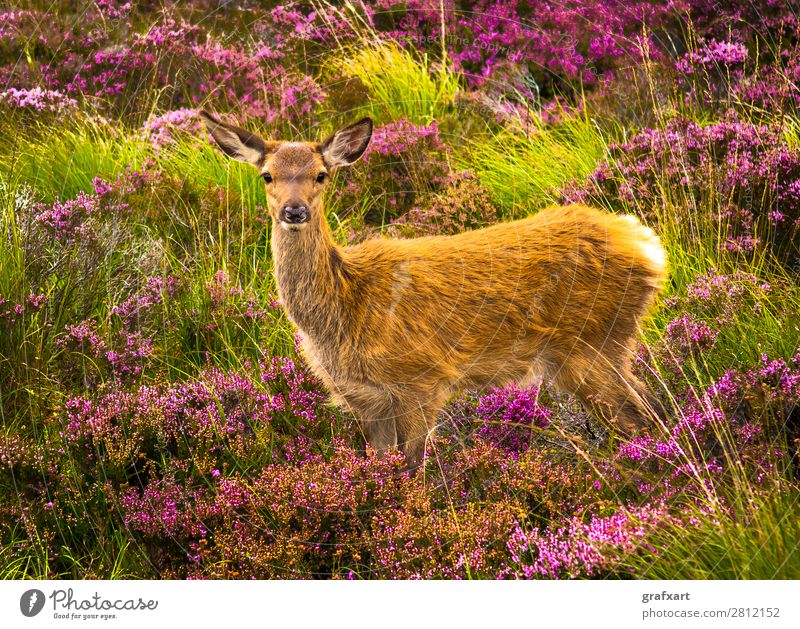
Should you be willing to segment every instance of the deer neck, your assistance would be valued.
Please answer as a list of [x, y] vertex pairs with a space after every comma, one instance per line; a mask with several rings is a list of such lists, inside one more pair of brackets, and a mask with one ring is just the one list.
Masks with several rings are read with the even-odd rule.
[[326, 224], [320, 227], [312, 224], [300, 231], [288, 231], [274, 221], [272, 232], [273, 261], [279, 295], [290, 318], [302, 332], [314, 339], [328, 339], [337, 326], [341, 295], [341, 255]]

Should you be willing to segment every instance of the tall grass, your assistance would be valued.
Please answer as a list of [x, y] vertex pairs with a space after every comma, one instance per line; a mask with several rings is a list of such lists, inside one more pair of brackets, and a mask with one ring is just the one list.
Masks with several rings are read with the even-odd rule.
[[56, 122], [38, 122], [11, 119], [5, 121], [6, 132], [0, 146], [0, 176], [10, 184], [23, 183], [35, 189], [40, 199], [49, 201], [58, 198], [71, 198], [80, 191], [90, 190], [93, 177], [115, 175], [129, 167], [135, 169], [140, 167], [149, 154], [149, 146], [135, 130], [97, 118], [82, 116], [74, 120]]
[[598, 128], [587, 116], [566, 117], [559, 125], [551, 126], [540, 123], [527, 133], [504, 129], [492, 135], [488, 140], [482, 139], [469, 142], [463, 151], [457, 153], [455, 160], [459, 167], [473, 170], [491, 191], [497, 204], [511, 216], [523, 216], [546, 205], [560, 201], [559, 189], [573, 179], [581, 180], [592, 171], [603, 156], [606, 148], [606, 141]]
[[664, 525], [648, 538], [648, 543], [659, 551], [636, 554], [626, 559], [626, 565], [643, 579], [756, 579], [763, 580], [800, 578], [800, 548], [797, 541], [800, 537], [800, 495], [795, 488], [773, 493], [751, 493], [735, 495], [733, 505], [709, 510], [707, 505], [690, 507], [689, 516], [694, 523], [690, 528], [684, 525]]
[[381, 123], [406, 117], [416, 124], [428, 124], [441, 117], [452, 108], [459, 85], [459, 77], [442, 62], [436, 69], [427, 55], [418, 55], [400, 47], [394, 43], [374, 40], [362, 42], [358, 47], [343, 48], [332, 61], [332, 69], [342, 77], [360, 80], [369, 94], [369, 101], [364, 110]]
[[[157, 360], [172, 377], [186, 377], [208, 361], [227, 367], [240, 367], [244, 361], [259, 359], [267, 348], [280, 348], [283, 353], [291, 351], [292, 337], [287, 321], [259, 329], [231, 317], [220, 317], [214, 334], [202, 334], [203, 321], [212, 319], [207, 287], [218, 271], [225, 271], [244, 293], [257, 296], [265, 308], [276, 291], [272, 277], [263, 183], [251, 167], [229, 160], [202, 138], [184, 137], [167, 150], [157, 153], [136, 131], [87, 117], [76, 117], [63, 126], [41, 124], [17, 134], [8, 128], [2, 137], [15, 139], [0, 152], [0, 171], [3, 177], [0, 189], [0, 227], [5, 236], [0, 244], [0, 295], [20, 304], [33, 292], [43, 290], [49, 300], [45, 311], [18, 322], [0, 344], [0, 364], [10, 380], [4, 378], [3, 397], [15, 395], [8, 387], [14, 381], [23, 390], [44, 392], [52, 387], [47, 382], [60, 351], [55, 342], [67, 325], [87, 318], [97, 322], [102, 333], [110, 331], [110, 310], [124, 301], [141, 280], [134, 262], [140, 256], [156, 261], [162, 275], [177, 277], [186, 288], [169, 307], [179, 324], [176, 330], [161, 329]], [[126, 170], [142, 168], [148, 160], [155, 163], [163, 182], [131, 209], [125, 225], [114, 231], [119, 242], [86, 267], [86, 251], [78, 247], [52, 242], [44, 250], [32, 248], [29, 226], [20, 225], [21, 216], [32, 203], [72, 198], [79, 192], [91, 192], [95, 176], [111, 181]], [[38, 286], [32, 286], [32, 268], [49, 265]], [[58, 402], [58, 385], [52, 382], [55, 395], [44, 402], [44, 410]]]

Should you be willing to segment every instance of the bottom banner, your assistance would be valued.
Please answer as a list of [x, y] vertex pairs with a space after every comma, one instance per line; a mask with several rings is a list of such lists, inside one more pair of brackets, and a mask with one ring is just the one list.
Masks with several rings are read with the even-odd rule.
[[243, 623], [272, 626], [374, 627], [393, 626], [450, 627], [529, 626], [568, 622], [568, 626], [599, 627], [773, 627], [800, 626], [797, 612], [800, 584], [792, 581], [684, 581], [466, 582], [352, 581], [348, 582], [232, 581], [205, 582], [191, 581], [6, 581], [0, 589], [0, 624], [4, 627], [94, 626], [121, 628], [165, 625], [209, 627]]

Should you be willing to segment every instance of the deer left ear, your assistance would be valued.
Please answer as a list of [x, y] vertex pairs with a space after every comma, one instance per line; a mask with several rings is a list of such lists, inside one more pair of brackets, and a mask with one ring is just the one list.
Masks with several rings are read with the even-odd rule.
[[368, 117], [362, 119], [355, 123], [338, 131], [325, 140], [320, 146], [323, 158], [328, 167], [333, 168], [352, 164], [360, 158], [369, 144], [373, 130], [373, 121]]
[[222, 150], [231, 158], [260, 167], [266, 152], [266, 146], [264, 140], [258, 135], [234, 125], [223, 122], [207, 112], [201, 109], [200, 114], [208, 130]]

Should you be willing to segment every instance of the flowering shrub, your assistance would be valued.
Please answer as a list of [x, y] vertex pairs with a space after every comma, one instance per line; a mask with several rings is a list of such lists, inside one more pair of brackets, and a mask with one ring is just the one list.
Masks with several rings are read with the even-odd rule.
[[430, 194], [420, 199], [422, 205], [412, 207], [409, 211], [393, 220], [387, 231], [394, 235], [408, 237], [442, 234], [455, 234], [463, 231], [487, 226], [497, 221], [498, 213], [488, 190], [480, 185], [476, 177], [466, 170], [465, 172], [450, 174], [447, 179], [447, 184], [441, 192]]
[[581, 576], [596, 576], [613, 567], [615, 562], [621, 561], [626, 553], [635, 553], [646, 541], [651, 529], [664, 519], [664, 514], [654, 507], [633, 512], [623, 511], [609, 517], [593, 517], [587, 524], [577, 519], [554, 531], [541, 531], [537, 528], [527, 532], [518, 527], [513, 531], [508, 543], [515, 566], [507, 575], [519, 578], [575, 578]]
[[[639, 482], [638, 490], [654, 499], [658, 496], [669, 498], [697, 488], [704, 490], [715, 487], [731, 471], [729, 458], [733, 449], [737, 460], [747, 461], [747, 477], [766, 484], [784, 456], [783, 451], [775, 445], [786, 439], [796, 439], [798, 434], [797, 415], [800, 377], [795, 360], [793, 366], [780, 359], [772, 360], [763, 355], [760, 367], [743, 371], [733, 369], [727, 371], [701, 393], [694, 389], [684, 396], [682, 415], [664, 438], [638, 437], [622, 444], [617, 453], [617, 460], [649, 466], [653, 472], [651, 479]], [[725, 439], [733, 439], [725, 455], [720, 442]]]
[[[124, 105], [147, 85], [169, 87], [162, 100], [169, 105], [193, 105], [211, 97], [235, 106], [247, 115], [265, 117], [269, 123], [309, 115], [312, 106], [324, 101], [324, 92], [311, 77], [302, 73], [287, 75], [277, 63], [284, 57], [279, 45], [275, 47], [259, 44], [249, 48], [224, 42], [212, 36], [200, 26], [166, 16], [144, 33], [135, 33], [130, 41], [111, 47], [105, 33], [80, 32], [60, 51], [59, 63], [46, 62], [41, 69], [46, 86], [74, 95], [100, 97], [99, 103], [115, 103]], [[183, 88], [179, 91], [171, 89], [178, 84]]]
[[41, 204], [35, 221], [49, 231], [56, 240], [65, 244], [73, 243], [79, 237], [94, 238], [94, 231], [89, 220], [102, 211], [108, 210], [113, 211], [120, 208], [101, 206], [100, 195], [79, 193], [77, 197], [63, 202], [56, 201], [52, 205], [48, 206]]
[[119, 317], [125, 326], [129, 328], [143, 320], [149, 313], [152, 307], [163, 302], [165, 297], [174, 297], [178, 289], [179, 281], [174, 277], [170, 276], [165, 280], [158, 277], [147, 277], [143, 288], [119, 305], [112, 308], [111, 313]]
[[46, 111], [59, 112], [70, 109], [74, 109], [78, 104], [75, 100], [66, 96], [60, 92], [52, 90], [46, 90], [38, 87], [30, 89], [17, 89], [12, 87], [0, 93], [0, 102], [14, 109], [29, 109], [38, 112]]
[[[516, 0], [481, 0], [465, 3], [445, 2], [443, 6], [438, 0], [380, 0], [363, 8], [369, 24], [385, 37], [420, 48], [434, 51], [441, 48], [441, 14], [444, 7], [446, 43], [449, 57], [471, 86], [496, 80], [494, 71], [510, 62], [527, 68], [536, 83], [549, 95], [555, 87], [571, 82], [596, 83], [599, 76], [615, 67], [618, 63], [640, 58], [644, 49], [656, 50], [655, 42], [650, 39], [640, 40], [642, 23], [654, 31], [665, 25], [673, 14], [671, 6], [648, 2], [621, 3], [592, 0], [560, 0], [554, 3], [529, 3]], [[329, 16], [295, 11], [292, 19], [297, 37], [326, 39]]]
[[11, 10], [0, 10], [0, 62], [4, 63], [16, 59], [27, 50], [34, 55], [50, 53], [58, 49], [69, 35], [60, 20], [37, 10]]
[[80, 240], [93, 240], [97, 238], [97, 226], [128, 211], [130, 205], [121, 199], [152, 185], [157, 176], [146, 170], [139, 171], [128, 168], [125, 172], [119, 175], [114, 182], [109, 182], [97, 177], [92, 182], [94, 191], [90, 193], [80, 192], [74, 198], [63, 201], [56, 201], [51, 204], [39, 203], [34, 206], [33, 223], [41, 227], [55, 240], [64, 245], [71, 245]]
[[674, 360], [679, 368], [684, 359], [693, 357], [712, 348], [719, 332], [711, 328], [705, 323], [696, 319], [689, 314], [669, 322], [666, 327], [664, 341], [666, 346], [670, 348]]
[[203, 129], [196, 111], [192, 109], [182, 108], [149, 118], [142, 127], [145, 136], [154, 147], [159, 148], [167, 145], [175, 141], [175, 134], [199, 135]]
[[615, 67], [618, 60], [626, 63], [641, 58], [643, 52], [657, 50], [653, 40], [641, 39], [641, 26], [644, 22], [653, 32], [667, 22], [671, 7], [660, 3], [642, 2], [623, 3], [599, 1], [570, 0], [553, 3], [528, 3], [504, 0], [477, 1], [470, 11], [457, 16], [457, 35], [467, 44], [453, 53], [455, 61], [475, 80], [490, 78], [493, 67], [502, 59], [525, 64], [540, 84], [546, 86], [566, 80], [578, 81], [591, 84], [597, 81], [599, 75]]
[[[749, 273], [739, 272], [728, 275], [713, 270], [697, 275], [687, 287], [684, 295], [675, 295], [665, 300], [665, 313], [669, 318], [662, 338], [640, 353], [638, 365], [643, 378], [650, 379], [655, 371], [659, 371], [659, 378], [668, 384], [671, 391], [696, 399], [697, 375], [706, 373], [717, 355], [729, 352], [728, 341], [741, 335], [742, 312], [746, 312], [753, 317], [764, 316], [769, 317], [770, 297], [774, 292], [773, 287]], [[741, 343], [735, 341], [734, 356], [741, 351]], [[654, 387], [661, 388], [664, 383], [652, 382]], [[731, 357], [726, 357], [726, 363], [730, 366]]]
[[695, 50], [691, 50], [680, 58], [675, 66], [679, 73], [679, 82], [686, 90], [686, 97], [722, 110], [730, 108], [768, 108], [789, 112], [796, 111], [800, 100], [795, 86], [800, 75], [800, 48], [799, 44], [787, 45], [777, 53], [769, 44], [751, 46], [762, 53], [759, 58], [744, 44], [734, 39], [718, 40], [701, 38]]
[[[255, 295], [244, 296], [244, 291], [233, 283], [226, 271], [218, 271], [206, 285], [211, 304], [211, 313], [213, 317], [223, 317], [248, 319], [256, 321], [263, 321], [269, 316], [268, 309], [261, 307]], [[246, 304], [246, 309], [241, 308], [242, 304]], [[274, 303], [269, 305], [274, 308]]]
[[[779, 2], [775, 0], [734, 0], [721, 5], [710, 0], [684, 0], [684, 5], [691, 13], [692, 21], [702, 33], [716, 37], [732, 37], [744, 43], [751, 41], [756, 35], [774, 41], [781, 37], [787, 37], [790, 41], [797, 36], [797, 26], [798, 22], [797, 3], [793, 0], [786, 2]], [[733, 29], [729, 28], [731, 22], [735, 22], [739, 28]]]
[[67, 325], [64, 334], [56, 343], [74, 354], [102, 360], [116, 377], [131, 376], [138, 375], [151, 357], [153, 352], [152, 339], [143, 338], [140, 333], [131, 333], [125, 330], [121, 330], [113, 341], [107, 341], [97, 332], [96, 325], [92, 322], [86, 321], [77, 325]]
[[[335, 199], [337, 206], [346, 212], [358, 214], [367, 225], [381, 224], [408, 211], [413, 205], [418, 193], [438, 190], [445, 184], [448, 168], [446, 162], [447, 147], [440, 138], [436, 122], [429, 125], [416, 125], [405, 119], [375, 128], [372, 139], [360, 162], [347, 172], [341, 173], [344, 180], [338, 187]], [[378, 199], [374, 207], [369, 205], [363, 206], [371, 199]]]
[[[772, 359], [762, 354], [760, 364], [753, 368], [745, 370], [729, 370], [709, 387], [707, 394], [709, 398], [733, 415], [738, 413], [743, 419], [737, 433], [744, 443], [753, 444], [766, 432], [769, 437], [779, 436], [795, 443], [800, 433], [800, 423], [797, 418], [800, 405], [800, 353], [788, 361], [781, 359]], [[773, 464], [762, 450], [759, 462], [761, 476]]]
[[535, 428], [544, 428], [550, 424], [552, 412], [540, 402], [540, 391], [534, 387], [523, 389], [513, 385], [502, 389], [494, 388], [484, 395], [473, 399], [467, 398], [456, 402], [456, 414], [463, 423], [472, 425], [476, 435], [513, 456], [528, 449], [532, 444]]
[[[330, 413], [317, 384], [292, 360], [276, 359], [260, 366], [260, 375], [209, 370], [195, 381], [172, 385], [156, 385], [69, 400], [55, 420], [59, 438], [43, 450], [20, 437], [0, 444], [2, 469], [24, 479], [30, 471], [48, 469], [47, 501], [31, 496], [36, 528], [67, 511], [71, 494], [63, 484], [76, 472], [112, 505], [111, 513], [150, 555], [161, 575], [177, 577], [352, 577], [459, 578], [476, 577], [559, 578], [623, 574], [625, 559], [632, 553], [659, 552], [647, 545], [648, 535], [663, 522], [674, 521], [664, 501], [690, 488], [710, 470], [721, 483], [726, 461], [713, 456], [715, 431], [731, 417], [745, 391], [760, 391], [765, 402], [778, 393], [788, 408], [800, 400], [799, 364], [765, 360], [761, 368], [744, 374], [727, 374], [673, 426], [666, 441], [645, 437], [623, 443], [609, 459], [594, 462], [601, 478], [579, 461], [553, 461], [544, 451], [528, 449], [529, 440], [514, 430], [534, 423], [545, 428], [553, 415], [535, 389], [497, 391], [453, 408], [459, 422], [475, 422], [472, 446], [457, 446], [448, 437], [440, 437], [429, 452], [439, 464], [444, 483], [427, 485], [422, 477], [402, 473], [402, 457], [396, 454], [380, 459], [358, 453], [343, 435], [354, 435], [351, 426]], [[764, 476], [772, 459], [757, 418], [733, 419], [743, 451]], [[645, 506], [595, 508], [629, 491], [625, 466], [638, 470], [647, 462], [653, 469], [638, 481], [637, 490], [650, 498]], [[238, 465], [248, 459], [259, 471], [245, 473]], [[687, 444], [704, 444], [705, 452], [691, 450]]]
[[685, 120], [674, 120], [664, 130], [646, 129], [628, 142], [611, 146], [611, 161], [598, 167], [586, 183], [566, 192], [567, 200], [590, 201], [600, 198], [617, 205], [632, 205], [646, 215], [669, 199], [680, 207], [688, 197], [709, 205], [696, 209], [710, 213], [709, 219], [724, 221], [724, 239], [721, 245], [731, 251], [751, 252], [760, 243], [771, 246], [775, 253], [796, 253], [796, 236], [800, 227], [800, 153], [787, 145], [779, 128], [728, 120], [704, 126]]
[[17, 303], [0, 296], [0, 322], [10, 326], [15, 323], [27, 314], [28, 316], [42, 309], [46, 304], [48, 300], [47, 296], [43, 294], [31, 294], [21, 303]]
[[753, 273], [739, 272], [729, 275], [724, 275], [712, 270], [704, 274], [695, 276], [694, 280], [687, 288], [686, 295], [681, 298], [670, 298], [667, 304], [672, 307], [680, 307], [708, 317], [713, 317], [717, 325], [730, 326], [735, 323], [736, 315], [744, 309], [759, 311], [772, 291], [772, 286], [758, 279]]

